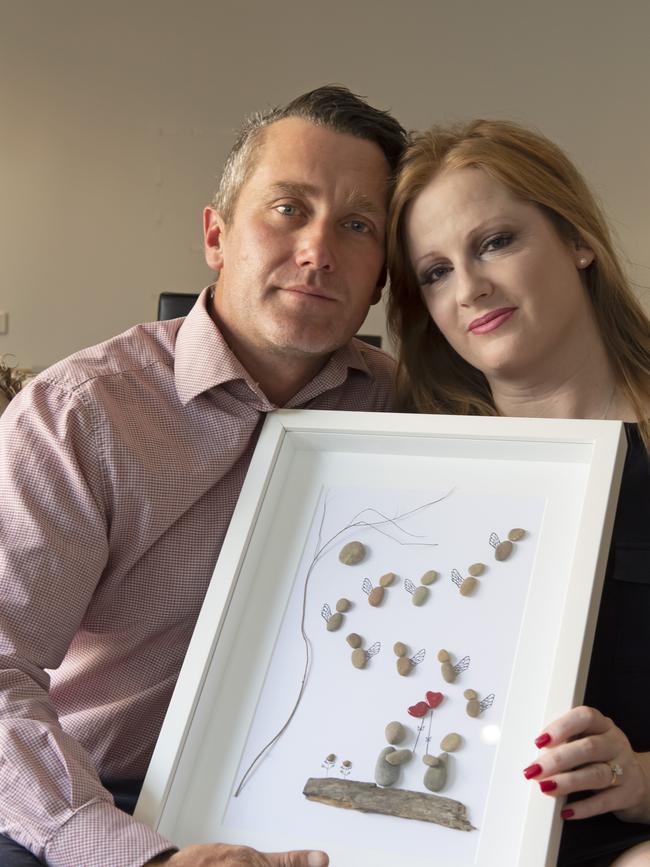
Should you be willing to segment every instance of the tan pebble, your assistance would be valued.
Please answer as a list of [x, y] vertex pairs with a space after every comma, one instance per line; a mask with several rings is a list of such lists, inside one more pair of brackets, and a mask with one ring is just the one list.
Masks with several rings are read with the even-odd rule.
[[372, 589], [368, 596], [368, 601], [371, 606], [375, 607], [379, 606], [382, 602], [384, 597], [384, 587], [378, 586]]
[[336, 760], [336, 755], [334, 754], [328, 754], [327, 758], [326, 756], [326, 761], [329, 762], [335, 762]]
[[437, 657], [438, 661], [442, 663], [447, 662], [450, 660], [450, 656], [448, 652], [444, 649], [442, 649], [438, 652]]
[[485, 569], [485, 564], [481, 563], [475, 563], [469, 566], [468, 571], [469, 575], [473, 577], [478, 577], [484, 573]]
[[438, 572], [434, 570], [429, 570], [424, 573], [420, 579], [420, 583], [423, 585], [428, 586], [435, 582], [439, 576]]
[[354, 649], [360, 648], [362, 641], [361, 637], [355, 633], [350, 633], [346, 638], [347, 643]]
[[480, 705], [478, 699], [470, 699], [467, 704], [466, 709], [467, 714], [471, 717], [478, 717], [480, 710]]
[[444, 680], [448, 683], [452, 683], [456, 680], [457, 674], [450, 662], [442, 662], [441, 673]]
[[354, 565], [360, 562], [364, 559], [366, 552], [365, 546], [361, 543], [357, 541], [353, 541], [344, 545], [339, 554], [339, 561], [347, 565]]
[[457, 750], [461, 744], [462, 740], [461, 736], [456, 733], [449, 733], [441, 740], [440, 747], [444, 752], [453, 752]]
[[412, 661], [407, 657], [399, 657], [396, 664], [398, 673], [403, 676], [407, 676], [411, 672], [413, 665]]
[[429, 591], [428, 587], [424, 586], [418, 586], [412, 595], [411, 600], [413, 605], [418, 606], [422, 606], [427, 599], [429, 595]]
[[394, 581], [396, 577], [395, 573], [389, 572], [381, 576], [379, 580], [379, 585], [382, 587], [387, 587], [391, 585]]
[[328, 618], [327, 622], [326, 627], [328, 631], [335, 631], [339, 629], [342, 623], [343, 619], [343, 615], [337, 612], [333, 614]]
[[463, 694], [465, 699], [469, 700], [474, 699], [476, 699], [478, 696], [476, 691], [469, 688], [465, 690]]
[[514, 528], [509, 531], [508, 535], [508, 539], [513, 542], [519, 541], [526, 535], [526, 531], [521, 528]]
[[348, 760], [344, 760], [342, 763], [342, 767], [347, 768], [351, 768], [352, 766], [352, 762]]
[[513, 546], [511, 541], [506, 540], [498, 544], [495, 550], [495, 560], [502, 561], [506, 560], [513, 550]]
[[396, 656], [401, 657], [406, 656], [408, 650], [407, 646], [403, 643], [398, 641], [393, 645], [393, 650]]
[[401, 743], [404, 739], [406, 735], [406, 731], [403, 725], [398, 721], [392, 721], [385, 727], [385, 734], [386, 740], [389, 744], [393, 745]]
[[353, 650], [351, 657], [352, 663], [355, 668], [359, 669], [363, 669], [367, 662], [367, 656], [365, 650], [358, 648]]
[[438, 758], [430, 754], [425, 754], [422, 758], [423, 763], [429, 767], [434, 767], [438, 766], [440, 762]]
[[336, 604], [336, 611], [343, 613], [348, 611], [351, 606], [351, 602], [346, 598], [340, 598]]
[[471, 576], [468, 576], [463, 579], [459, 589], [461, 595], [466, 596], [472, 595], [476, 588], [478, 584], [477, 579]]
[[413, 755], [411, 750], [407, 749], [400, 749], [402, 750], [397, 750], [386, 756], [385, 759], [388, 763], [394, 766], [397, 765], [401, 765], [411, 760]]

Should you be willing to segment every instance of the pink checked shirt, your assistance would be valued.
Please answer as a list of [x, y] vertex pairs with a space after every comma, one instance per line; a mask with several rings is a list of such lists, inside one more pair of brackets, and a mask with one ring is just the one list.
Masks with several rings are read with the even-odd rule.
[[[45, 371], [10, 404], [0, 422], [0, 830], [55, 867], [137, 867], [170, 847], [170, 842], [116, 808], [98, 778], [143, 778], [265, 414], [275, 409], [242, 369], [208, 315], [205, 290], [186, 319], [140, 325], [109, 341], [76, 354]], [[380, 351], [357, 341], [336, 353], [316, 376], [286, 406], [350, 410], [389, 410], [393, 363]]]

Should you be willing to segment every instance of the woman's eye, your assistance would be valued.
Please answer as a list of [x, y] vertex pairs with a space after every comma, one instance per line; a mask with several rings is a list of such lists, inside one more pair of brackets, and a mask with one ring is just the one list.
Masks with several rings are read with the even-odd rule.
[[483, 243], [481, 252], [489, 252], [501, 250], [509, 245], [512, 241], [513, 236], [512, 233], [502, 233], [497, 235], [496, 235], [489, 238]]
[[448, 274], [451, 269], [449, 266], [443, 265], [437, 265], [422, 273], [420, 280], [420, 285], [425, 286], [432, 285], [439, 282]]

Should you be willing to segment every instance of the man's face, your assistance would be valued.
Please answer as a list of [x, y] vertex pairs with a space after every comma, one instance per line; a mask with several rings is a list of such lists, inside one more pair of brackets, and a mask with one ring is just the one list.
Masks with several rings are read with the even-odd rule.
[[206, 262], [220, 272], [215, 291], [215, 314], [229, 342], [244, 364], [248, 358], [258, 363], [271, 354], [304, 359], [324, 356], [349, 341], [365, 318], [369, 305], [378, 301], [383, 280], [385, 224], [388, 164], [380, 148], [371, 142], [314, 125], [301, 119], [285, 118], [266, 129], [257, 163], [240, 192], [232, 221], [226, 226], [215, 210], [205, 209]]

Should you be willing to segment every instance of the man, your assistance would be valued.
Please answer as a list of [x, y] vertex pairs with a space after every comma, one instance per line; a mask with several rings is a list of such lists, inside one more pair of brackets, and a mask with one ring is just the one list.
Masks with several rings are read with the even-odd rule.
[[6, 835], [0, 850], [1, 866], [45, 863], [62, 867], [139, 867], [144, 864], [271, 867], [317, 867], [328, 862], [324, 853], [262, 854], [240, 847], [202, 844], [175, 852], [171, 844], [112, 803], [131, 809], [146, 768], [265, 414], [280, 406], [378, 410], [389, 409], [393, 366], [381, 352], [351, 339], [384, 283], [384, 222], [390, 180], [406, 138], [399, 123], [341, 87], [324, 87], [247, 122], [229, 157], [214, 202], [204, 215], [207, 263], [219, 273], [215, 285], [203, 291], [187, 319], [139, 326], [99, 346], [75, 354], [39, 376], [6, 410], [0, 430], [0, 595], [0, 831]]

